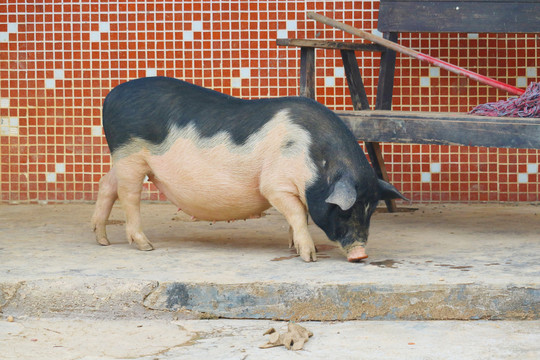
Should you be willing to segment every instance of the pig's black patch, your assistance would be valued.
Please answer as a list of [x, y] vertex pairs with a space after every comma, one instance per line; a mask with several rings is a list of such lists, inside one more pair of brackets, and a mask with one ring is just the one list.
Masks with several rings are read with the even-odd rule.
[[154, 144], [160, 144], [165, 140], [172, 126], [183, 127], [191, 123], [195, 126], [202, 138], [209, 138], [222, 131], [229, 133], [233, 142], [238, 145], [244, 144], [250, 135], [256, 132], [274, 117], [276, 113], [283, 109], [305, 103], [321, 105], [311, 100], [303, 98], [283, 98], [252, 100], [239, 99], [176, 79], [164, 77], [151, 77], [129, 81], [114, 88], [105, 99], [103, 107], [103, 125], [111, 153], [134, 138], [143, 139]]

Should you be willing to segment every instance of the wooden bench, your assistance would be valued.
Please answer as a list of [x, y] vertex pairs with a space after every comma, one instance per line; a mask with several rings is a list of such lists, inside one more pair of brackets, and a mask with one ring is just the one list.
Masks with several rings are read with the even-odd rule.
[[[378, 142], [389, 142], [427, 144], [540, 149], [540, 119], [473, 116], [462, 113], [405, 112], [391, 111], [396, 53], [376, 45], [299, 39], [277, 39], [277, 45], [301, 47], [300, 72], [300, 95], [315, 98], [315, 48], [322, 48], [340, 50], [354, 111], [337, 111], [339, 115], [349, 126], [359, 141], [364, 141], [373, 166], [379, 177], [388, 180], [382, 156]], [[540, 33], [540, 2], [534, 0], [506, 1], [502, 0], [448, 1], [436, 1], [380, 0], [378, 29], [386, 39], [397, 42], [399, 32], [519, 33]], [[356, 56], [354, 51], [375, 51], [381, 54], [375, 111], [371, 111], [364, 87]], [[389, 211], [395, 211], [394, 202], [386, 202]]]

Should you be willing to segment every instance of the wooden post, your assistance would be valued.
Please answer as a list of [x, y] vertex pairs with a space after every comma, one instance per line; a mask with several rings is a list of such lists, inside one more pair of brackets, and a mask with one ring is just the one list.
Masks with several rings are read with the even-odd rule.
[[310, 98], [315, 99], [315, 48], [311, 47], [301, 47], [300, 74], [300, 96], [304, 96]]
[[[351, 50], [341, 50], [342, 57], [350, 94], [352, 99], [353, 107], [356, 110], [370, 110], [369, 103], [364, 87], [355, 53]], [[373, 167], [378, 177], [388, 182], [388, 175], [385, 166], [379, 142], [365, 142], [365, 146], [370, 158]], [[394, 200], [387, 200], [385, 202], [389, 212], [395, 212], [397, 208]], [[390, 105], [391, 103], [391, 96], [392, 94], [390, 89]], [[379, 91], [377, 97], [378, 99]]]

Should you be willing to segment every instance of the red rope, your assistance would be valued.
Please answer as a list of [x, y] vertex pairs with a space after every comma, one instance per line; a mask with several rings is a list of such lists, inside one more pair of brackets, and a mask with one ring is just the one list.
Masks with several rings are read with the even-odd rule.
[[468, 114], [487, 116], [525, 117], [540, 118], [540, 83], [531, 83], [524, 93], [518, 97], [513, 97], [506, 100], [501, 100], [497, 102], [488, 103], [479, 105], [473, 108]]

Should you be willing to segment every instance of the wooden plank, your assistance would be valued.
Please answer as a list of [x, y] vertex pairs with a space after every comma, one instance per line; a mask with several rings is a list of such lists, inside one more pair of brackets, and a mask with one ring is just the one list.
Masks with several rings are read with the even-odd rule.
[[315, 99], [315, 49], [308, 47], [301, 47], [300, 72], [300, 96], [304, 96], [310, 98]]
[[351, 129], [357, 138], [362, 141], [368, 141], [425, 144], [476, 146], [487, 147], [535, 149], [540, 149], [540, 118], [517, 118], [476, 116], [456, 113], [404, 112], [377, 110], [375, 111], [340, 111], [336, 112]]
[[540, 32], [540, 1], [534, 1], [418, 1], [396, 0], [380, 0], [378, 23], [378, 30], [382, 32], [461, 32], [484, 33], [533, 33]]
[[384, 47], [376, 44], [368, 43], [337, 42], [333, 41], [318, 40], [302, 39], [277, 39], [275, 43], [279, 46], [291, 46], [300, 47], [319, 48], [341, 50], [366, 51], [383, 52], [387, 50]]

